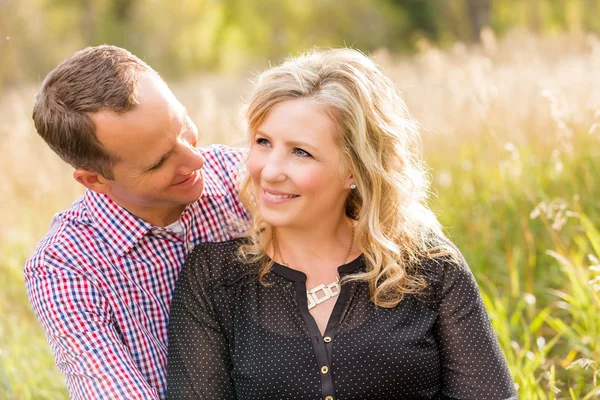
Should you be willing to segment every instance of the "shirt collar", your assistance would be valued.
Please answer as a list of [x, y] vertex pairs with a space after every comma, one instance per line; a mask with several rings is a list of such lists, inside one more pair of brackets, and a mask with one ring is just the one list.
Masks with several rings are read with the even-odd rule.
[[223, 184], [218, 182], [212, 174], [208, 174], [204, 171], [204, 187], [200, 198], [209, 197], [223, 197], [227, 195], [227, 191]]
[[96, 224], [96, 227], [107, 243], [111, 245], [118, 255], [122, 256], [131, 250], [140, 239], [146, 235], [153, 225], [135, 216], [116, 203], [105, 194], [100, 194], [90, 190], [86, 190], [84, 197], [85, 204], [90, 211], [90, 215]]
[[[91, 217], [96, 223], [96, 227], [105, 240], [116, 251], [119, 256], [124, 256], [152, 229], [156, 227], [152, 224], [144, 221], [126, 210], [104, 194], [100, 194], [87, 189], [84, 196], [86, 206], [90, 211]], [[212, 177], [212, 174], [204, 174], [204, 187], [201, 198], [214, 197], [223, 197], [227, 195], [226, 188]], [[199, 214], [195, 211], [201, 206], [200, 201], [195, 201], [186, 207], [180, 218], [185, 231], [189, 230], [194, 221], [194, 215]]]

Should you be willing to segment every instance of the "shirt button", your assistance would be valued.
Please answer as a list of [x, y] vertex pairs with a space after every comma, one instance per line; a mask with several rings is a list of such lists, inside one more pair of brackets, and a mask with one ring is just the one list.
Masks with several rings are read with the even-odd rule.
[[327, 336], [325, 337], [324, 338], [324, 342], [326, 343], [330, 343], [332, 341], [331, 337]]
[[187, 248], [190, 252], [191, 251], [193, 250], [195, 246], [194, 245], [192, 242], [188, 242], [187, 244]]
[[325, 397], [325, 400], [334, 400], [334, 397], [332, 396], [329, 396]]
[[327, 366], [322, 366], [321, 369], [321, 373], [323, 374], [327, 374], [329, 370]]

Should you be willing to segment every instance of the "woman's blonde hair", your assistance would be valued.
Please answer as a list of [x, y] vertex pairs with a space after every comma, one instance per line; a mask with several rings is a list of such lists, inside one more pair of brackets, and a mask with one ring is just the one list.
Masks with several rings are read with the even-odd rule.
[[[383, 307], [392, 307], [398, 304], [405, 294], [417, 293], [427, 286], [419, 268], [424, 258], [448, 254], [442, 232], [436, 217], [426, 204], [429, 184], [419, 151], [420, 139], [417, 125], [410, 116], [404, 102], [393, 83], [370, 58], [355, 50], [344, 48], [321, 51], [315, 50], [287, 61], [262, 73], [256, 80], [245, 114], [248, 136], [251, 144], [257, 130], [273, 107], [288, 100], [307, 98], [326, 107], [338, 125], [339, 141], [346, 167], [353, 175], [357, 188], [351, 191], [346, 201], [346, 214], [356, 221], [356, 238], [367, 264], [366, 271], [345, 278], [368, 282], [373, 303]], [[241, 195], [253, 219], [248, 235], [249, 243], [240, 247], [240, 254], [246, 262], [259, 262], [261, 282], [274, 263], [265, 253], [273, 244], [273, 229], [262, 220], [253, 200], [254, 192], [247, 175], [241, 185]]]

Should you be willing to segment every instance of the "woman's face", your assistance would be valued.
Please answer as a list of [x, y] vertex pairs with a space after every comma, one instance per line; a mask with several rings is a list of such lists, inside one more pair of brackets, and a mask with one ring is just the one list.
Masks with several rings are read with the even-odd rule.
[[305, 99], [296, 99], [280, 103], [272, 109], [257, 130], [249, 154], [248, 167], [251, 180], [254, 187], [258, 209], [264, 221], [275, 227], [288, 227], [301, 228], [321, 226], [329, 221], [335, 223], [344, 213], [344, 207], [353, 179], [350, 173], [344, 169], [342, 154], [337, 140], [336, 123], [329, 115], [325, 107]]

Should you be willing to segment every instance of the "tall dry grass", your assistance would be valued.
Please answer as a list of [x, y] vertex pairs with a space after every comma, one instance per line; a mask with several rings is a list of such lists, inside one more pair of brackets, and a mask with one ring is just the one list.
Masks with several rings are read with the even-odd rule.
[[[397, 59], [383, 50], [372, 54], [400, 87], [416, 119], [422, 124], [423, 147], [433, 182], [432, 204], [452, 239], [464, 253], [482, 288], [485, 303], [523, 399], [593, 399], [600, 393], [600, 327], [599, 276], [600, 240], [598, 233], [600, 207], [600, 41], [597, 37], [581, 34], [540, 38], [516, 31], [499, 41], [489, 32], [485, 32], [482, 46], [469, 48], [459, 44], [444, 52], [423, 42], [416, 57]], [[82, 191], [71, 178], [71, 170], [45, 147], [32, 128], [30, 113], [35, 87], [3, 93], [0, 99], [0, 145], [4, 152], [0, 160], [0, 220], [0, 282], [5, 283], [0, 293], [0, 399], [53, 399], [66, 397], [62, 375], [56, 371], [42, 331], [31, 312], [23, 289], [22, 264], [46, 230], [52, 214], [67, 207]], [[213, 142], [238, 143], [243, 140], [237, 112], [250, 86], [247, 77], [206, 76], [171, 85], [199, 127], [202, 146]]]

